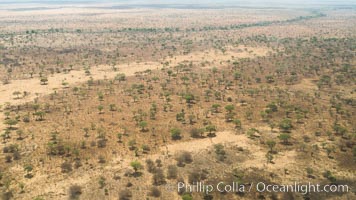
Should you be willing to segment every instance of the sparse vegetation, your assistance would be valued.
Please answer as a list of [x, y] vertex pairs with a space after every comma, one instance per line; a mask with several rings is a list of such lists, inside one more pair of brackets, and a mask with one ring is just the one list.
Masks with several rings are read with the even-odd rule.
[[[139, 9], [99, 3], [69, 9], [64, 5], [60, 7], [55, 3], [41, 7], [4, 4], [0, 17], [0, 91], [0, 130], [2, 154], [0, 161], [0, 194], [3, 199], [49, 199], [53, 198], [86, 199], [177, 199], [177, 193], [169, 191], [169, 186], [176, 186], [177, 182], [192, 183], [199, 181], [214, 183], [222, 181], [226, 184], [236, 182], [247, 187], [252, 183], [260, 182], [282, 184], [296, 181], [335, 185], [348, 184], [351, 189], [356, 187], [353, 173], [356, 169], [355, 104], [355, 35], [352, 9], [327, 3], [325, 7], [318, 5], [304, 9], [292, 6], [275, 8], [271, 5], [245, 8], [244, 6], [214, 9], [216, 5], [189, 5], [188, 11], [183, 3], [177, 10], [177, 5], [138, 5]], [[309, 193], [305, 195], [298, 193], [275, 194], [252, 192], [214, 192], [208, 195], [183, 190], [178, 192], [179, 199], [314, 199], [355, 198], [355, 193]], [[123, 12], [112, 12], [119, 8]]]

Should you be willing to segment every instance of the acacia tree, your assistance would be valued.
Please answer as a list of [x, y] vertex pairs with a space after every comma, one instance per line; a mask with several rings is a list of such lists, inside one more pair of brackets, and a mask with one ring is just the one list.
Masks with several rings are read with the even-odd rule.
[[103, 105], [100, 105], [98, 106], [99, 114], [102, 114], [102, 109], [103, 111], [104, 107]]
[[126, 75], [123, 73], [119, 73], [121, 74], [117, 74], [115, 77], [115, 80], [118, 80], [120, 84], [121, 81], [125, 81], [126, 79]]
[[213, 104], [212, 107], [214, 113], [218, 113], [219, 111], [219, 107], [221, 107], [221, 105], [219, 104]]
[[32, 178], [33, 176], [31, 173], [33, 169], [34, 168], [30, 165], [26, 165], [25, 167], [24, 165], [24, 169], [26, 173], [25, 177], [28, 178]]
[[286, 118], [287, 119], [283, 119], [279, 124], [279, 128], [281, 128], [284, 132], [288, 132], [292, 129], [292, 125], [291, 120]]
[[116, 111], [116, 104], [110, 104], [109, 106], [109, 110], [112, 111]]
[[181, 130], [177, 128], [173, 128], [170, 130], [171, 136], [171, 137], [173, 140], [177, 140], [181, 138]]
[[274, 158], [271, 152], [267, 152], [265, 156], [266, 156], [267, 160], [267, 165], [269, 163], [273, 163], [273, 158]]
[[138, 122], [140, 123], [138, 124], [141, 129], [141, 132], [144, 132], [148, 130], [146, 128], [148, 124], [146, 121], [140, 121], [142, 122]]
[[286, 145], [290, 143], [289, 142], [288, 140], [290, 139], [290, 135], [287, 133], [283, 133], [279, 135], [278, 138], [284, 142], [282, 143]]
[[169, 78], [169, 81], [171, 76], [172, 76], [173, 72], [172, 70], [168, 70], [167, 73], [167, 74]]
[[46, 77], [42, 77], [40, 80], [40, 84], [43, 85], [47, 85], [48, 83], [48, 78]]
[[133, 139], [129, 141], [128, 144], [130, 150], [135, 150], [136, 148], [136, 141], [137, 140]]
[[276, 143], [274, 140], [268, 140], [266, 143], [270, 149], [270, 152], [273, 152], [273, 148], [275, 147]]
[[40, 108], [40, 105], [38, 104], [33, 104], [32, 107], [36, 113]]
[[4, 124], [8, 126], [8, 129], [12, 129], [13, 125], [14, 126], [19, 122], [17, 120], [13, 119], [8, 119], [6, 120], [5, 120]]
[[36, 112], [32, 115], [36, 116], [36, 121], [43, 121], [44, 119], [44, 115], [46, 114], [42, 111], [38, 111]]
[[187, 104], [189, 105], [187, 106], [191, 106], [193, 100], [195, 99], [193, 94], [187, 93], [189, 94], [185, 94], [184, 96], [184, 100], [185, 99]]
[[19, 130], [21, 129], [17, 130], [16, 132], [18, 136], [19, 137], [16, 139], [21, 140], [24, 138], [22, 137], [24, 132], [22, 131], [24, 130]]
[[84, 129], [83, 127], [84, 133], [85, 131], [84, 137], [89, 137], [89, 128], [85, 127]]
[[237, 119], [234, 119], [233, 122], [235, 126], [235, 129], [240, 129], [242, 126], [241, 120]]
[[314, 170], [312, 168], [308, 167], [306, 169], [308, 179], [309, 178], [316, 178], [313, 176]]
[[20, 96], [18, 96], [22, 93], [19, 91], [14, 91], [13, 94], [14, 95], [16, 96], [16, 99], [20, 99]]
[[230, 104], [230, 105], [225, 106], [225, 110], [229, 113], [233, 113], [231, 112], [235, 109], [234, 105]]
[[[4, 113], [5, 117], [5, 120], [10, 119], [9, 116], [10, 116], [10, 112], [6, 112]], [[0, 106], [0, 108], [1, 108], [1, 107]]]
[[135, 174], [137, 174], [139, 170], [143, 169], [143, 166], [142, 165], [139, 161], [135, 160], [137, 161], [132, 161], [130, 164], [130, 165], [134, 170]]
[[213, 132], [216, 131], [216, 126], [215, 126], [211, 124], [209, 126], [208, 124], [205, 128], [207, 132], [208, 130], [208, 136], [213, 136]]
[[234, 115], [233, 111], [235, 108], [234, 106], [230, 104], [230, 105], [225, 106], [225, 109], [227, 112], [225, 116], [226, 122], [231, 122], [233, 119]]
[[117, 134], [118, 142], [118, 143], [122, 143], [122, 135], [123, 134], [119, 133]]

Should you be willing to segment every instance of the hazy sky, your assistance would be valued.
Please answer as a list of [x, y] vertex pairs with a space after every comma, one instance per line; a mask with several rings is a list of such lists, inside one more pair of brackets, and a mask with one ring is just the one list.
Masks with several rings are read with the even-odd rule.
[[46, 3], [52, 3], [73, 2], [71, 3], [78, 2], [110, 2], [130, 4], [135, 3], [150, 4], [154, 3], [155, 4], [168, 4], [166, 3], [173, 4], [198, 4], [215, 3], [219, 4], [230, 3], [263, 3], [303, 3], [310, 4], [319, 3], [326, 4], [324, 3], [331, 4], [339, 3], [346, 4], [355, 4], [356, 0], [0, 0], [0, 2], [13, 3], [23, 2]]
[[248, 5], [254, 6], [255, 5], [267, 6], [290, 5], [295, 5], [299, 6], [308, 5], [349, 5], [356, 6], [356, 0], [0, 0], [0, 6], [6, 4], [30, 3], [43, 4], [88, 4], [92, 3], [99, 4], [104, 4], [111, 3], [119, 5], [148, 4], [184, 4], [219, 5], [237, 5], [241, 6]]

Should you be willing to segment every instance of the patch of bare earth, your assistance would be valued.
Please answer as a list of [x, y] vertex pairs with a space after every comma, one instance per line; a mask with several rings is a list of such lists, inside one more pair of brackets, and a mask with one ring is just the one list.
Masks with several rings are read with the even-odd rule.
[[[103, 65], [98, 66], [94, 68], [90, 69], [90, 75], [86, 77], [84, 70], [76, 71], [72, 71], [66, 74], [57, 74], [48, 77], [48, 85], [41, 85], [39, 79], [37, 78], [18, 80], [12, 80], [10, 84], [0, 85], [1, 98], [0, 99], [0, 105], [5, 103], [9, 103], [12, 105], [16, 105], [32, 101], [37, 97], [47, 95], [59, 89], [70, 86], [82, 83], [88, 81], [91, 77], [95, 80], [100, 79], [110, 79], [114, 78], [117, 74], [122, 73], [128, 76], [134, 75], [137, 72], [144, 71], [149, 69], [152, 70], [160, 68], [162, 66], [160, 63], [152, 62], [146, 63], [133, 63], [127, 64], [117, 65], [118, 70], [114, 71], [111, 66]], [[24, 98], [16, 99], [12, 92], [17, 91], [22, 93], [25, 91], [29, 94]], [[64, 85], [63, 83], [68, 83]]]
[[[272, 49], [262, 46], [258, 47], [236, 46], [238, 47], [230, 46], [221, 49], [211, 49], [204, 51], [192, 52], [185, 55], [179, 55], [164, 59], [170, 63], [170, 64], [175, 65], [179, 64], [179, 63], [188, 61], [194, 64], [208, 63], [218, 66], [229, 61], [233, 61], [237, 59], [244, 58], [254, 58], [260, 56], [266, 56], [270, 53], [272, 53]], [[215, 67], [210, 65], [209, 65], [211, 67]]]

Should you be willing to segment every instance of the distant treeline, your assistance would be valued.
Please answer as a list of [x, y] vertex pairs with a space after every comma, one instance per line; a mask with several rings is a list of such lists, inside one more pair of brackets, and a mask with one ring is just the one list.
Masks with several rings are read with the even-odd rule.
[[[53, 28], [46, 30], [26, 30], [26, 34], [49, 33], [56, 33], [60, 32], [61, 33], [65, 32], [68, 33], [72, 32], [81, 33], [102, 33], [125, 32], [142, 32], [147, 33], [170, 32], [179, 32], [183, 31], [188, 32], [207, 31], [212, 30], [233, 30], [246, 28], [253, 27], [258, 27], [267, 26], [275, 24], [281, 24], [290, 23], [317, 18], [326, 16], [326, 14], [317, 12], [313, 12], [313, 15], [296, 17], [291, 19], [283, 20], [264, 21], [253, 23], [248, 23], [240, 24], [225, 26], [207, 26], [199, 28], [190, 28], [182, 29], [173, 27], [157, 28], [124, 28], [116, 30], [110, 29], [106, 29], [99, 31], [84, 30], [80, 29], [72, 30], [65, 30], [62, 28]], [[10, 35], [8, 34], [0, 34], [0, 36], [5, 35]]]
[[245, 28], [254, 27], [268, 26], [274, 24], [280, 24], [296, 22], [304, 20], [308, 20], [310, 19], [322, 17], [326, 16], [325, 14], [321, 13], [316, 13], [315, 15], [305, 16], [301, 16], [294, 18], [286, 20], [282, 20], [266, 21], [259, 22], [253, 23], [247, 23], [235, 25], [225, 26], [220, 26], [216, 27], [208, 26], [204, 27], [203, 30], [226, 30], [241, 29]]
[[[241, 29], [250, 27], [267, 26], [274, 24], [290, 23], [295, 22], [317, 18], [326, 16], [326, 14], [322, 13], [318, 13], [314, 12], [314, 15], [305, 16], [301, 16], [294, 18], [286, 20], [263, 21], [261, 22], [240, 24], [227, 26], [206, 26], [202, 28], [188, 28], [184, 30], [183, 31], [189, 32], [190, 31], [197, 31], [218, 30], [226, 30]], [[124, 28], [117, 31], [120, 32], [129, 32], [127, 31], [134, 32], [178, 32], [182, 30], [178, 28], [169, 28], [165, 27], [167, 28]]]

